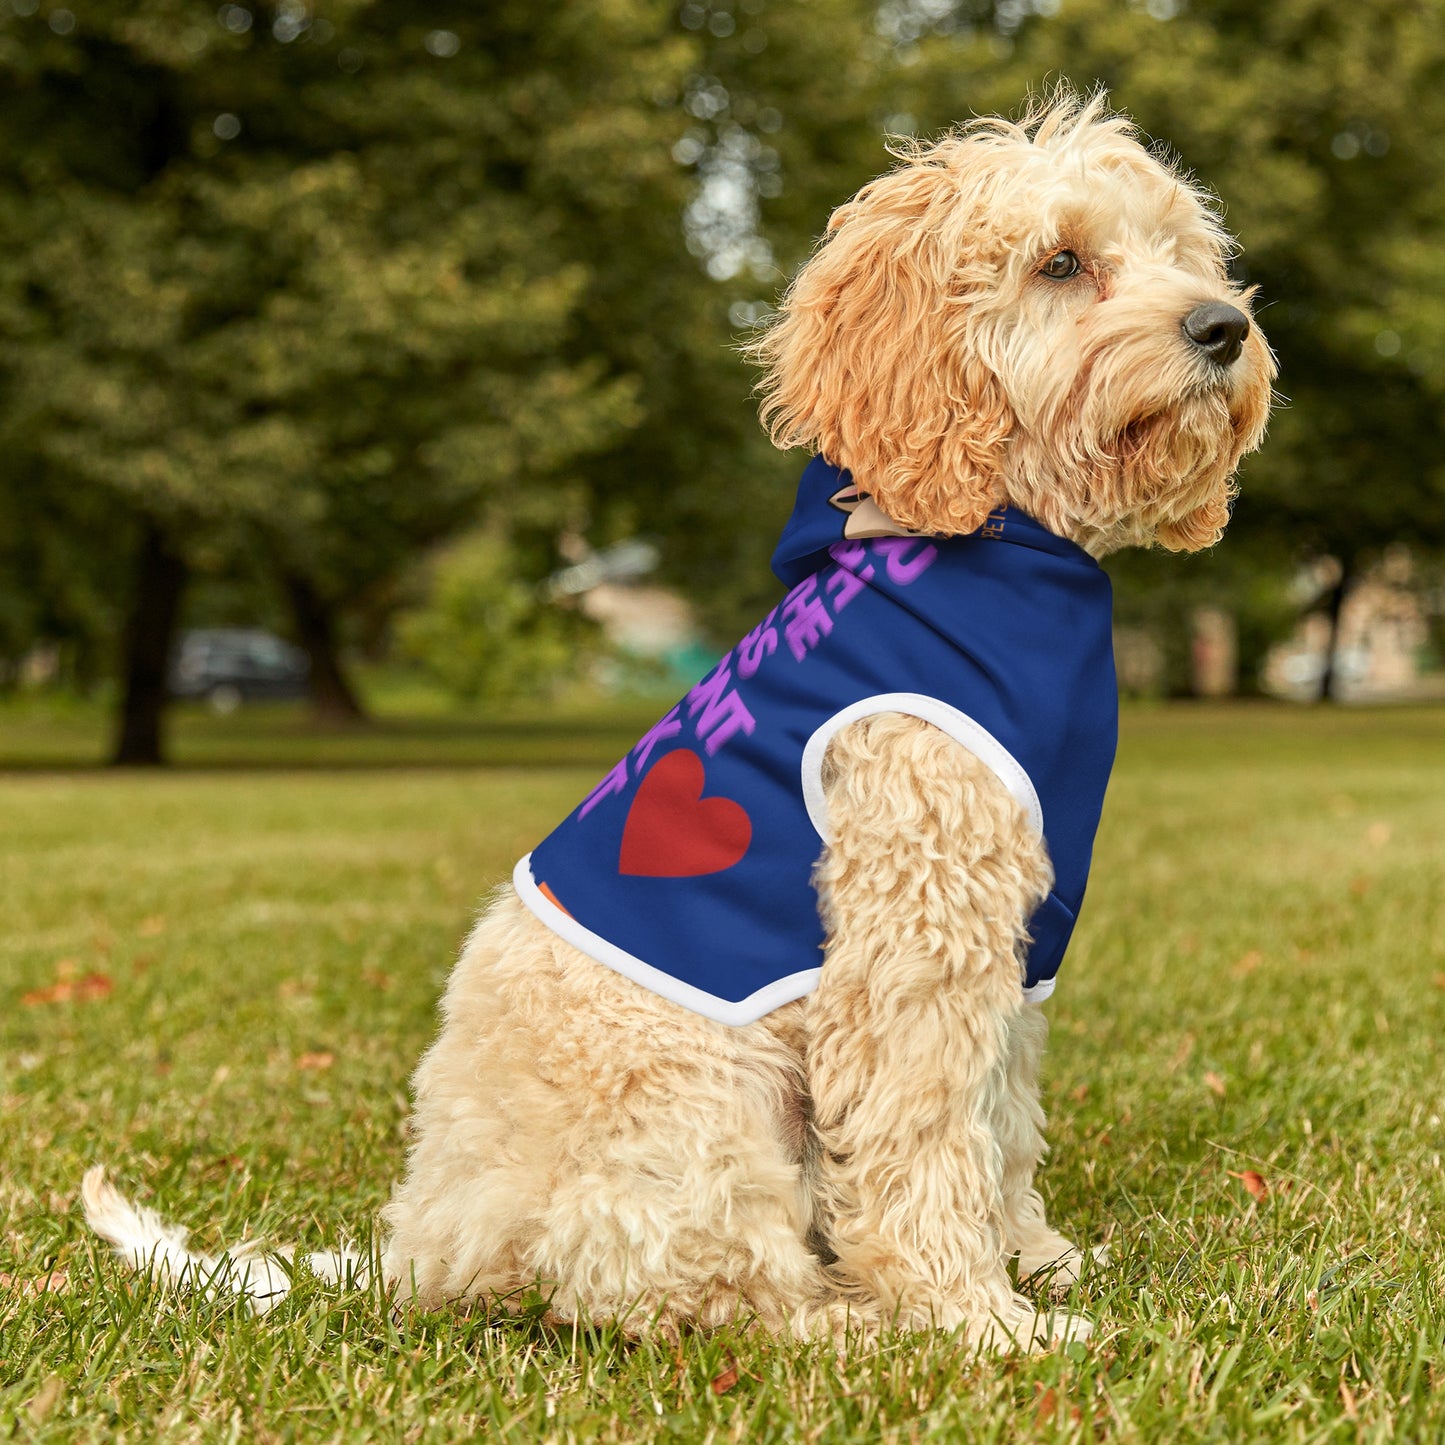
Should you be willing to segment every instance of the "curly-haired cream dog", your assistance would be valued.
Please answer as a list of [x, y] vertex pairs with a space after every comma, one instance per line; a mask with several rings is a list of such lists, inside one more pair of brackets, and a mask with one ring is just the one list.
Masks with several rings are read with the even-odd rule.
[[[613, 1319], [666, 1334], [746, 1317], [772, 1331], [831, 1338], [888, 1327], [964, 1327], [971, 1343], [1036, 1345], [1088, 1332], [1081, 1319], [1042, 1315], [1012, 1287], [1007, 1266], [1074, 1277], [1080, 1253], [1047, 1223], [1034, 1176], [1044, 1148], [1037, 1082], [1047, 993], [1076, 912], [1115, 743], [1107, 584], [1094, 559], [1124, 545], [1211, 546], [1226, 524], [1236, 463], [1262, 439], [1274, 370], [1270, 353], [1225, 269], [1230, 244], [1210, 203], [1103, 105], [1059, 95], [1018, 124], [988, 118], [903, 153], [901, 163], [840, 208], [755, 349], [766, 370], [764, 412], [777, 445], [815, 450], [777, 566], [793, 590], [520, 867], [475, 927], [444, 995], [442, 1032], [417, 1069], [410, 1167], [387, 1210], [386, 1277], [419, 1303], [515, 1296], [542, 1283], [556, 1318]], [[194, 1266], [177, 1235], [128, 1205], [92, 1170], [85, 1193], [92, 1224], [134, 1260], [160, 1250], [173, 1274]], [[252, 1260], [252, 1295], [285, 1286]]]

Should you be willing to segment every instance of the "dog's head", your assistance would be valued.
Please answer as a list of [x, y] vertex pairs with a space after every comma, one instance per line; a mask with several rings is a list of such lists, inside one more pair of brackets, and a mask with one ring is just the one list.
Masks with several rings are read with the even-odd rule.
[[1019, 123], [982, 119], [932, 144], [909, 146], [897, 166], [835, 212], [823, 243], [794, 279], [775, 321], [751, 349], [765, 367], [763, 415], [780, 447], [810, 446], [845, 468], [888, 516], [907, 528], [933, 533], [971, 533], [1000, 504], [1011, 503], [1099, 554], [1130, 542], [1193, 550], [1213, 544], [1226, 526], [1236, 465], [1263, 437], [1274, 369], [1271, 353], [1225, 269], [1231, 243], [1207, 197], [1137, 141], [1132, 127], [1096, 97], [1088, 102], [1060, 92]]

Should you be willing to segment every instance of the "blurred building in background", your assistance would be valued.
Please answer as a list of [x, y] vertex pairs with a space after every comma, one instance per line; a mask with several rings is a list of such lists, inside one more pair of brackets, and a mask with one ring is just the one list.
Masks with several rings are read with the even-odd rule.
[[[1271, 651], [1262, 670], [1261, 685], [1272, 695], [1299, 701], [1318, 698], [1332, 646], [1339, 699], [1360, 702], [1406, 701], [1445, 698], [1445, 670], [1432, 648], [1431, 614], [1437, 599], [1417, 575], [1409, 549], [1396, 546], [1343, 597], [1336, 630], [1327, 611], [1313, 606], [1301, 619], [1292, 636]], [[1301, 576], [1300, 593], [1308, 605], [1328, 595], [1337, 581], [1338, 564], [1325, 563]]]
[[549, 600], [575, 599], [586, 617], [598, 624], [608, 648], [600, 660], [599, 681], [612, 691], [646, 686], [669, 692], [690, 686], [712, 666], [719, 654], [698, 623], [695, 606], [676, 589], [660, 585], [653, 579], [659, 562], [659, 547], [635, 538], [592, 553], [579, 536], [563, 540], [563, 552], [578, 559], [549, 577], [543, 592]]

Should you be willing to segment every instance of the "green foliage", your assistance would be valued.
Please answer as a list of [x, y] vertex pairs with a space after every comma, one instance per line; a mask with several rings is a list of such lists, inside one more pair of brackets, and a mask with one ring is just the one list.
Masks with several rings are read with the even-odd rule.
[[125, 587], [123, 563], [130, 530], [124, 508], [111, 497], [82, 489], [52, 489], [41, 485], [26, 457], [12, 453], [0, 470], [0, 691], [16, 682], [17, 663], [38, 639], [51, 639], [60, 649], [64, 682], [85, 688], [104, 673], [107, 661], [98, 646], [116, 627], [115, 595]]
[[585, 651], [595, 651], [595, 631], [575, 609], [566, 610], [542, 600], [535, 585], [517, 575], [514, 551], [497, 532], [479, 532], [460, 539], [430, 562], [426, 602], [399, 614], [396, 628], [401, 649], [459, 701], [496, 703], [544, 695], [579, 674]]
[[[202, 572], [297, 572], [380, 635], [408, 565], [435, 542], [489, 520], [508, 528], [527, 576], [544, 575], [564, 527], [599, 545], [639, 532], [666, 539], [663, 576], [694, 594], [717, 637], [730, 636], [773, 592], [765, 560], [790, 502], [798, 459], [775, 455], [759, 432], [736, 342], [767, 309], [836, 204], [885, 166], [884, 130], [931, 132], [979, 110], [1008, 109], [1055, 77], [1100, 84], [1225, 197], [1288, 397], [1263, 456], [1250, 462], [1231, 545], [1267, 570], [1325, 551], [1362, 563], [1389, 541], [1445, 548], [1445, 317], [1442, 263], [1445, 0], [1142, 3], [1074, 0], [1062, 6], [948, 0], [562, 0], [556, 4], [341, 0], [214, 6], [207, 0], [94, 0], [77, 9], [0, 5], [0, 652], [14, 656], [35, 636], [84, 638], [94, 658], [112, 638], [134, 538], [155, 519]], [[1238, 601], [1254, 586], [1239, 568], [1219, 567], [1212, 596]]]
[[[550, 567], [552, 540], [564, 523], [603, 543], [637, 530], [672, 537], [667, 572], [733, 620], [758, 599], [772, 533], [786, 512], [794, 465], [773, 455], [757, 429], [727, 305], [766, 292], [778, 278], [758, 240], [742, 285], [708, 279], [706, 236], [682, 243], [700, 172], [742, 145], [748, 187], [762, 183], [774, 251], [790, 266], [806, 248], [828, 207], [853, 181], [834, 155], [846, 130], [855, 162], [872, 148], [856, 9], [849, 0], [761, 14], [731, 36], [661, 0], [573, 0], [540, 13], [530, 5], [335, 4], [219, 7], [196, 0], [99, 0], [68, 31], [39, 14], [0, 13], [0, 376], [0, 436], [27, 465], [0, 488], [97, 494], [104, 506], [159, 519], [203, 571], [264, 564], [305, 574], [330, 601], [385, 612], [397, 576], [419, 549], [488, 515], [509, 524], [534, 576]], [[856, 106], [839, 113], [825, 81], [848, 52]]]
[[[335, 6], [324, 30], [286, 38], [283, 7], [236, 35], [212, 6], [153, 3], [93, 5], [64, 40], [48, 32], [43, 16], [3, 20], [11, 93], [4, 124], [0, 361], [11, 376], [6, 428], [45, 466], [44, 484], [105, 487], [184, 530], [243, 521], [343, 596], [394, 569], [410, 548], [452, 527], [500, 489], [530, 490], [637, 420], [637, 383], [586, 354], [562, 355], [589, 277], [576, 234], [538, 195], [561, 162], [557, 141], [635, 111], [651, 73], [678, 68], [652, 13], [654, 60], [640, 52], [623, 83], [598, 73], [593, 46], [646, 45], [647, 4], [599, 9], [574, 5], [546, 44], [531, 44], [520, 9], [497, 6], [447, 32], [438, 6]], [[590, 157], [624, 194], [637, 171], [623, 138], [613, 155]], [[545, 113], [553, 155], [525, 118]], [[443, 33], [457, 53], [433, 54]]]
[[[113, 636], [117, 619], [69, 598], [88, 574], [124, 576], [131, 517], [156, 518], [201, 569], [300, 573], [329, 604], [381, 604], [419, 549], [491, 512], [549, 536], [576, 514], [584, 490], [575, 465], [641, 422], [643, 381], [593, 342], [585, 310], [609, 259], [595, 247], [596, 221], [661, 230], [675, 244], [686, 179], [667, 154], [676, 122], [650, 99], [658, 85], [680, 85], [691, 53], [656, 0], [556, 6], [541, 29], [530, 7], [350, 3], [251, 7], [148, 0], [86, 5], [68, 30], [42, 14], [0, 14], [0, 414], [0, 439], [11, 462], [0, 479], [0, 518], [23, 517], [45, 550], [85, 554], [74, 586], [0, 554], [0, 645], [13, 656], [35, 635]], [[115, 520], [86, 532], [70, 513]], [[677, 243], [671, 272], [696, 269]], [[38, 587], [43, 606], [21, 605]]]
[[678, 126], [670, 163], [683, 188], [678, 211], [665, 228], [619, 238], [613, 252], [623, 266], [591, 315], [597, 335], [622, 367], [645, 377], [646, 421], [579, 467], [589, 484], [588, 529], [599, 545], [636, 532], [665, 539], [661, 575], [701, 602], [701, 620], [715, 640], [726, 645], [777, 597], [767, 562], [792, 502], [803, 457], [777, 454], [758, 426], [750, 373], [736, 351], [819, 237], [832, 208], [885, 165], [880, 86], [888, 76], [872, 34], [871, 7], [856, 0], [810, 0], [804, 4], [688, 0], [673, 7], [673, 25], [692, 48], [688, 74], [655, 97]]

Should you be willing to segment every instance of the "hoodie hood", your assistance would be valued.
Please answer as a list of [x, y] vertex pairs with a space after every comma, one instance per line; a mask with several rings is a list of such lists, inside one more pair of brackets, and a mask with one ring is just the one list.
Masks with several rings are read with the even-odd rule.
[[[795, 504], [772, 558], [772, 571], [785, 586], [792, 587], [830, 562], [830, 548], [840, 542], [882, 537], [919, 535], [892, 521], [865, 492], [860, 491], [848, 470], [836, 467], [819, 454], [807, 465], [800, 480]], [[992, 514], [983, 530], [991, 539], [1011, 542], [1098, 565], [1088, 553], [1071, 540], [1056, 535], [1017, 508], [1005, 507]], [[946, 546], [954, 538], [937, 538]]]

